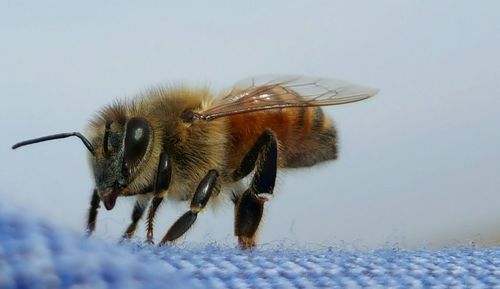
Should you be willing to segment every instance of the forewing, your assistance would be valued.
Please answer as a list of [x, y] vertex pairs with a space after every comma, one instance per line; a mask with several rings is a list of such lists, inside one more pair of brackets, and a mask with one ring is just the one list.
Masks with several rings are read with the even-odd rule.
[[208, 109], [204, 111], [197, 113], [197, 117], [202, 119], [209, 120], [220, 117], [254, 111], [293, 107], [302, 107], [336, 105], [360, 101], [370, 97], [376, 94], [378, 90], [358, 85], [335, 79], [315, 78], [290, 75], [278, 76], [273, 75], [269, 76], [260, 76], [247, 79], [238, 82], [229, 93], [224, 96]]

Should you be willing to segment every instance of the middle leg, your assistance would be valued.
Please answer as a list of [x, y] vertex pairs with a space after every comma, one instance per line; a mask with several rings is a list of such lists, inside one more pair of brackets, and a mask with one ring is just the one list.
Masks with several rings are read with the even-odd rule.
[[195, 221], [199, 212], [205, 207], [213, 192], [220, 189], [217, 182], [218, 176], [218, 172], [215, 170], [210, 170], [207, 174], [202, 180], [198, 186], [192, 199], [190, 206], [190, 210], [181, 216], [170, 228], [166, 234], [161, 241], [159, 245], [163, 245], [168, 242], [172, 242], [182, 236], [192, 225]]
[[154, 197], [149, 208], [147, 219], [147, 232], [146, 236], [147, 238], [146, 243], [152, 244], [154, 243], [153, 236], [153, 230], [154, 220], [156, 213], [164, 198], [160, 196], [156, 196], [158, 197]]

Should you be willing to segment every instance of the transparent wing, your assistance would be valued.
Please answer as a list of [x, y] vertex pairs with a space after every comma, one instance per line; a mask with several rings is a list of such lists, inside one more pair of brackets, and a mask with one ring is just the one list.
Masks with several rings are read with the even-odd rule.
[[217, 101], [211, 107], [206, 110], [196, 113], [196, 117], [201, 119], [208, 120], [225, 116], [263, 110], [296, 107], [302, 107], [336, 105], [360, 101], [368, 98], [376, 94], [378, 90], [358, 85], [335, 79], [315, 78], [291, 75], [267, 75], [250, 78], [237, 82], [232, 90]]

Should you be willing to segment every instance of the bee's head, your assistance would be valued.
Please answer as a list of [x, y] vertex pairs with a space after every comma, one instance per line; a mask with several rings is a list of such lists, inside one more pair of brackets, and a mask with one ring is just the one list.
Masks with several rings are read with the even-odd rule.
[[104, 202], [106, 209], [111, 210], [114, 206], [118, 196], [134, 194], [135, 190], [130, 186], [140, 171], [147, 156], [150, 149], [152, 137], [152, 130], [150, 125], [146, 119], [139, 117], [133, 117], [123, 121], [104, 120], [104, 123], [90, 140], [95, 150], [90, 156], [90, 160], [96, 184], [96, 188], [100, 197]]
[[137, 187], [131, 188], [130, 186], [142, 168], [145, 159], [150, 150], [152, 135], [152, 130], [148, 121], [140, 117], [133, 117], [126, 120], [122, 119], [118, 121], [104, 120], [96, 121], [92, 123], [93, 132], [90, 140], [78, 132], [56, 134], [28, 140], [17, 143], [11, 148], [15, 149], [22, 146], [46, 141], [74, 136], [80, 138], [90, 153], [90, 160], [95, 179], [97, 191], [106, 208], [110, 210], [114, 207], [117, 197], [121, 195], [129, 195], [138, 193]]

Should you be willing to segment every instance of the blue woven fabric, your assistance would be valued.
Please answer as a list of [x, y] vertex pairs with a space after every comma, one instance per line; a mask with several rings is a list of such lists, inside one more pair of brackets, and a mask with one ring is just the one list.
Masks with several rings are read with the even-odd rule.
[[436, 251], [424, 250], [411, 251], [392, 249], [383, 249], [372, 251], [349, 251], [325, 248], [314, 250], [293, 249], [288, 246], [260, 249], [245, 253], [238, 249], [208, 245], [200, 247], [187, 246], [157, 247], [135, 243], [117, 245], [94, 239], [87, 239], [77, 235], [48, 225], [29, 215], [21, 214], [14, 209], [0, 205], [0, 288], [148, 288], [442, 288], [500, 288], [500, 249], [457, 248]]

